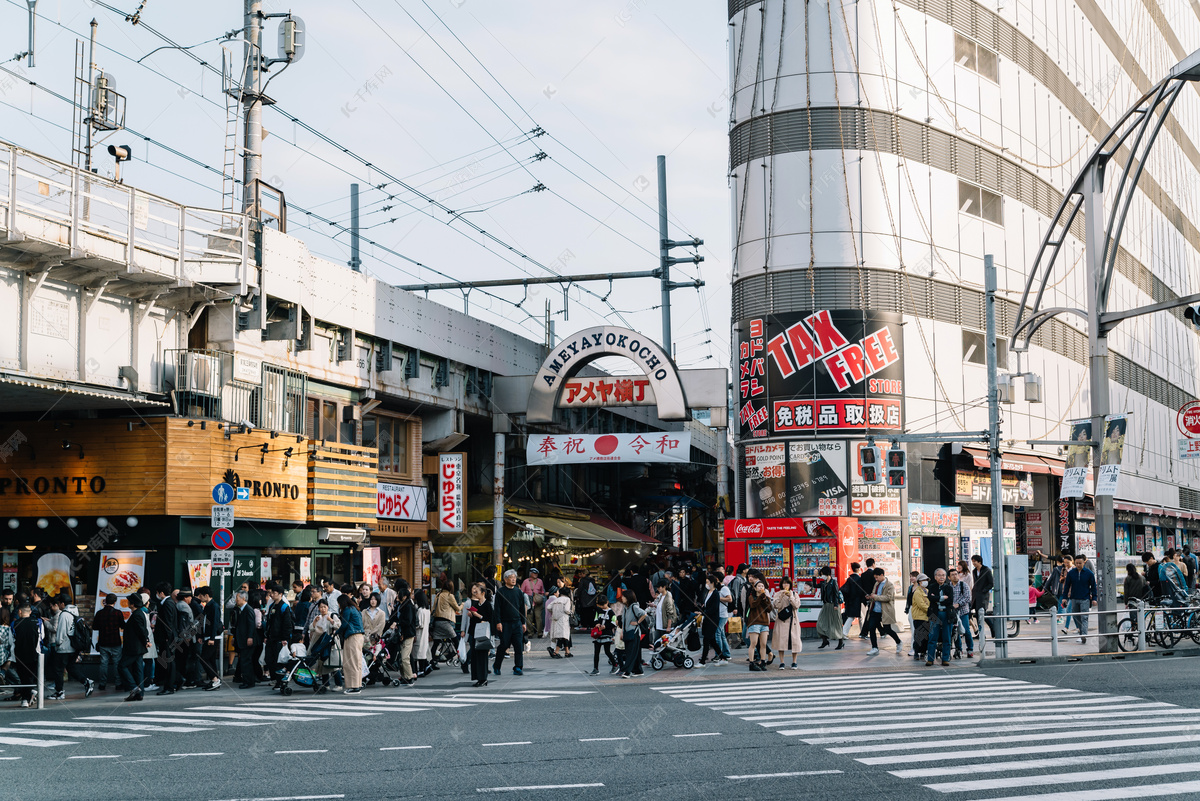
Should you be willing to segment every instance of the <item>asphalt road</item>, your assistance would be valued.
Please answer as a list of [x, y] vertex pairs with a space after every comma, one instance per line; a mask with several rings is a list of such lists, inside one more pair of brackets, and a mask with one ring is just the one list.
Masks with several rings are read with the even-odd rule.
[[189, 691], [132, 705], [98, 695], [85, 701], [77, 694], [42, 711], [0, 708], [0, 798], [45, 799], [390, 799], [498, 796], [514, 798], [756, 798], [1023, 799], [1045, 801], [1139, 797], [1200, 798], [1200, 725], [1193, 724], [1200, 659], [1173, 659], [1081, 666], [943, 670], [901, 661], [888, 671], [751, 673], [735, 666], [718, 671], [669, 669], [634, 680], [588, 678], [577, 660], [530, 661], [525, 677], [497, 676], [486, 689], [473, 690], [461, 673], [444, 669], [414, 688], [368, 688], [359, 696], [294, 694], [286, 699], [268, 689]]

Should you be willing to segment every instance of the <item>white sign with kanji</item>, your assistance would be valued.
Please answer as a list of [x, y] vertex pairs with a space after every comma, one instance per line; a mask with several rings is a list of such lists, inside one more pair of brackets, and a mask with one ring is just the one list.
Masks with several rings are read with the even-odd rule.
[[575, 408], [617, 406], [652, 406], [657, 404], [651, 380], [644, 377], [576, 377], [565, 382], [557, 404], [559, 408]]
[[649, 432], [596, 435], [566, 434], [549, 435], [541, 434], [529, 435], [527, 445], [527, 465], [579, 463], [622, 462], [690, 462], [691, 432]]

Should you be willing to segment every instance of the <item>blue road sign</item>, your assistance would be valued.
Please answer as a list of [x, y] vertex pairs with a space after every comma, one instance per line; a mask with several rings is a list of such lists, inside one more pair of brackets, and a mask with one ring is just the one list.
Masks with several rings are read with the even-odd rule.
[[227, 483], [223, 482], [214, 486], [212, 493], [213, 500], [218, 504], [222, 505], [227, 504], [234, 499], [235, 495], [234, 487]]
[[222, 528], [214, 531], [211, 538], [212, 543], [214, 547], [219, 550], [225, 550], [231, 547], [233, 543], [233, 533], [228, 529]]
[[236, 490], [236, 500], [246, 500], [250, 498], [250, 489], [247, 487], [237, 487]]

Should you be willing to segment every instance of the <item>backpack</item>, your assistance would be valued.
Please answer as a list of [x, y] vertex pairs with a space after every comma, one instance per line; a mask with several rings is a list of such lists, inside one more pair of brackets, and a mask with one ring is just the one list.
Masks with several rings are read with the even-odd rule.
[[74, 623], [69, 638], [72, 649], [79, 654], [89, 654], [92, 649], [93, 639], [92, 630], [89, 624], [78, 616], [74, 616]]

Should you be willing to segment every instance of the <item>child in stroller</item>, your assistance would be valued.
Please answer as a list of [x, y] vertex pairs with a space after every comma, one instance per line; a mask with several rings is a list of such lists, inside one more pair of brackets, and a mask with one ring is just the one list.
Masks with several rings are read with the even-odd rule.
[[314, 640], [311, 648], [307, 648], [301, 643], [296, 643], [289, 646], [289, 660], [283, 668], [274, 686], [285, 696], [291, 695], [293, 691], [289, 682], [311, 689], [315, 693], [328, 691], [329, 676], [321, 671], [321, 663], [328, 659], [333, 645], [333, 635], [324, 632]]
[[694, 654], [699, 650], [695, 629], [698, 617], [688, 617], [664, 635], [652, 645], [650, 664], [656, 671], [662, 669], [667, 661], [680, 668], [691, 669], [695, 664]]

